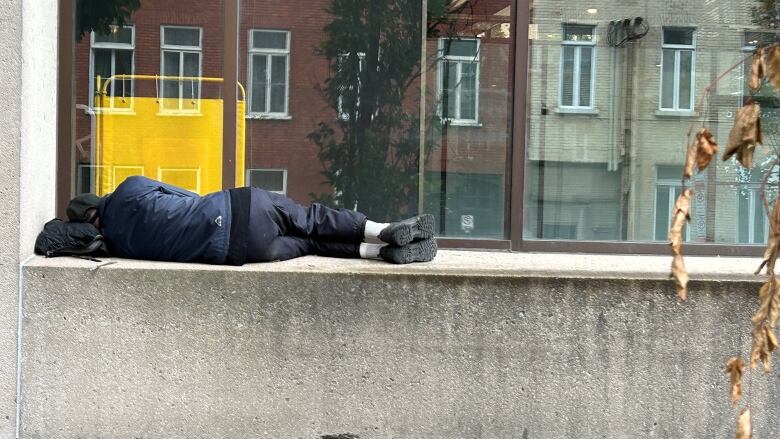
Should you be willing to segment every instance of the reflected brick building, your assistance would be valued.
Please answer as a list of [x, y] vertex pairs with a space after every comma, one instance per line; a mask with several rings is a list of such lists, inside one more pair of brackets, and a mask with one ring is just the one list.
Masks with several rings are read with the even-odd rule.
[[[331, 73], [328, 60], [316, 53], [324, 37], [323, 28], [333, 20], [326, 11], [331, 0], [284, 1], [276, 0], [249, 0], [241, 2], [239, 52], [239, 81], [247, 90], [247, 109], [245, 134], [247, 183], [282, 192], [303, 203], [309, 203], [311, 194], [333, 192], [322, 177], [323, 165], [317, 157], [318, 147], [306, 137], [323, 121], [337, 125], [338, 113], [323, 97], [322, 86]], [[449, 90], [461, 105], [457, 114], [430, 140], [435, 146], [425, 154], [424, 209], [443, 215], [442, 225], [448, 235], [468, 234], [503, 237], [507, 152], [510, 141], [511, 76], [512, 68], [510, 13], [508, 1], [482, 0], [452, 18], [452, 24], [442, 35], [479, 40], [478, 49], [450, 60], [454, 77]], [[220, 2], [159, 0], [142, 2], [142, 7], [133, 15], [129, 29], [116, 29], [116, 33], [107, 37], [86, 35], [77, 47], [76, 101], [80, 109], [77, 121], [77, 191], [90, 191], [89, 167], [94, 85], [97, 74], [104, 77], [120, 73], [222, 77], [222, 6]], [[441, 64], [442, 43], [439, 38], [430, 38], [426, 46], [428, 72], [409, 89], [408, 112], [419, 115], [421, 93], [425, 93], [427, 114], [442, 114], [441, 99], [447, 78], [443, 78]], [[185, 100], [194, 96], [219, 97], [223, 90], [216, 84], [172, 86], [136, 82], [119, 91], [120, 82], [116, 82], [109, 94], [161, 95]], [[410, 210], [417, 210], [416, 194], [410, 198]], [[476, 70], [476, 77], [468, 76], [467, 69]]]

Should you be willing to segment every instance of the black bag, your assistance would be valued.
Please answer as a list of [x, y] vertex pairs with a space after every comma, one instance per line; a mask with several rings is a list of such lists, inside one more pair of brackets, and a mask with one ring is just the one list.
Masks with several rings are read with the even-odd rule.
[[56, 218], [45, 224], [44, 228], [39, 234], [35, 243], [35, 252], [46, 257], [65, 256], [102, 255], [109, 255], [103, 237], [98, 229], [92, 223], [76, 222], [65, 222]]

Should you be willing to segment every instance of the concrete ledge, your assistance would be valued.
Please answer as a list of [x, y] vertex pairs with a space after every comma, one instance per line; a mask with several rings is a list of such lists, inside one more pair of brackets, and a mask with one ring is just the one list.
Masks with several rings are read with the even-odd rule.
[[[749, 350], [750, 317], [755, 310], [760, 277], [749, 275], [758, 266], [758, 258], [688, 258], [689, 269], [694, 273], [689, 303], [679, 304], [668, 276], [669, 257], [520, 254], [443, 251], [434, 263], [400, 267], [378, 262], [309, 257], [281, 263], [226, 267], [121, 260], [95, 270], [96, 263], [72, 259], [34, 259], [24, 269], [24, 308], [22, 374], [22, 437], [291, 437], [316, 438], [323, 434], [354, 433], [361, 437], [478, 438], [725, 437], [733, 435], [737, 412], [729, 405], [727, 377], [721, 371], [728, 356]], [[780, 437], [780, 407], [773, 403], [780, 391], [780, 383], [775, 376], [754, 378], [752, 389], [756, 437]]]
[[[440, 250], [434, 262], [400, 266], [372, 260], [327, 258], [310, 256], [282, 262], [253, 264], [237, 267], [216, 265], [158, 262], [112, 258], [101, 259], [106, 265], [74, 258], [53, 258], [35, 257], [27, 264], [27, 268], [48, 267], [109, 270], [147, 270], [217, 272], [282, 273], [338, 273], [431, 276], [506, 277], [513, 278], [536, 277], [616, 279], [669, 279], [671, 256], [569, 254], [553, 253], [518, 253]], [[763, 281], [765, 276], [753, 274], [761, 262], [761, 258], [696, 257], [689, 256], [685, 260], [692, 279], [703, 281]]]

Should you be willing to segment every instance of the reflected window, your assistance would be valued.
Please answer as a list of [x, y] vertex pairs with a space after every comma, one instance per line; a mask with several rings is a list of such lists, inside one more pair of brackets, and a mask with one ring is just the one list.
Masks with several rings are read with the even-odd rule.
[[480, 40], [473, 38], [444, 38], [439, 40], [439, 50], [442, 55], [439, 66], [440, 109], [442, 117], [452, 125], [471, 125], [478, 124], [479, 88], [479, 77], [480, 63], [479, 54]]
[[246, 178], [248, 186], [261, 188], [267, 191], [285, 195], [287, 191], [287, 169], [248, 169]]
[[[106, 107], [111, 108], [122, 107], [133, 94], [133, 82], [129, 80], [116, 80], [112, 78], [116, 75], [132, 75], [134, 71], [134, 26], [123, 27], [113, 26], [110, 33], [106, 35], [91, 33], [90, 44], [89, 99], [90, 105], [96, 107]], [[105, 91], [107, 99], [102, 102], [95, 100], [97, 94], [101, 93], [104, 85], [107, 80], [109, 81]], [[121, 99], [113, 99], [117, 96]]]
[[178, 80], [166, 79], [162, 81], [163, 110], [198, 110], [197, 102], [200, 96], [200, 80], [202, 69], [201, 63], [202, 43], [202, 30], [197, 27], [161, 26], [161, 71], [163, 76], [170, 77], [179, 77], [184, 79]]
[[752, 244], [765, 244], [768, 234], [768, 223], [765, 212], [759, 184], [747, 184], [741, 186], [737, 192], [737, 202], [738, 208], [737, 223], [737, 235], [739, 243]]
[[[654, 216], [655, 220], [655, 229], [654, 239], [658, 241], [667, 241], [668, 235], [671, 223], [671, 216], [677, 199], [681, 192], [681, 181], [682, 169], [674, 166], [658, 166], [657, 170], [655, 202]], [[684, 241], [689, 241], [690, 234], [689, 231], [690, 227], [688, 223], [683, 231]]]
[[594, 97], [595, 75], [594, 71], [595, 63], [595, 47], [594, 36], [595, 26], [570, 24], [563, 24], [563, 31], [560, 80], [560, 95], [559, 106], [565, 108], [572, 108], [591, 109], [594, 105]]
[[346, 121], [352, 118], [357, 119], [360, 102], [361, 76], [365, 68], [366, 60], [366, 54], [363, 52], [358, 52], [355, 56], [351, 53], [346, 53], [339, 55], [337, 78], [342, 82], [339, 87], [339, 94], [337, 103], [339, 118]]
[[661, 86], [660, 109], [670, 111], [692, 111], [694, 106], [695, 66], [695, 30], [683, 28], [663, 28], [663, 36], [661, 70]]
[[250, 82], [249, 86], [250, 114], [258, 116], [277, 117], [286, 117], [290, 114], [288, 109], [289, 83], [290, 32], [274, 30], [251, 30], [250, 34], [249, 55], [249, 74]]

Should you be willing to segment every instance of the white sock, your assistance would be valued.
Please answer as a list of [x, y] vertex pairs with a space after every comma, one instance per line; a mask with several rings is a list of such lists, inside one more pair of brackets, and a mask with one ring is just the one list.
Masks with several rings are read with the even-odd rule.
[[380, 257], [380, 249], [385, 246], [381, 244], [360, 243], [359, 252], [361, 258], [366, 259], [376, 259]]
[[367, 220], [365, 225], [364, 238], [377, 238], [383, 229], [390, 225], [387, 223], [378, 223], [368, 220]]

